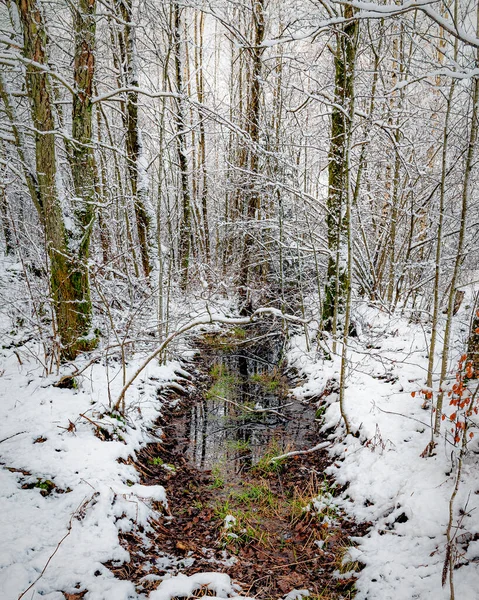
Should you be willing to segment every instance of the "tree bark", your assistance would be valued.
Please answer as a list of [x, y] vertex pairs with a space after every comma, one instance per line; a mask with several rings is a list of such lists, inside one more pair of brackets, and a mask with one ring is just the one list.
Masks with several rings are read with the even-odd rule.
[[[191, 197], [188, 174], [188, 168], [186, 130], [186, 112], [184, 108], [182, 98], [177, 98], [176, 103], [176, 123], [177, 155], [180, 172], [181, 218], [178, 250], [181, 273], [180, 280], [181, 286], [184, 291], [188, 283], [191, 246], [192, 226], [191, 221], [192, 214]], [[181, 10], [178, 2], [174, 2], [173, 7], [173, 49], [175, 70], [176, 88], [180, 95], [183, 91], [182, 62], [181, 55]]]
[[[128, 170], [133, 200], [141, 259], [144, 275], [148, 279], [151, 271], [150, 248], [150, 239], [151, 219], [147, 207], [147, 188], [143, 166], [143, 149], [139, 124], [138, 93], [135, 89], [131, 89], [127, 92], [126, 111], [126, 147], [128, 158]], [[136, 50], [134, 29], [132, 23], [132, 0], [118, 0], [121, 16], [124, 22], [123, 52], [127, 73], [126, 81], [129, 88], [137, 88], [139, 83], [136, 65]]]
[[253, 44], [250, 50], [252, 58], [251, 71], [249, 81], [248, 100], [246, 111], [247, 125], [246, 129], [249, 136], [248, 162], [247, 162], [250, 180], [245, 191], [246, 203], [246, 220], [249, 231], [245, 231], [245, 235], [239, 277], [239, 292], [242, 315], [252, 312], [252, 301], [249, 288], [253, 268], [251, 264], [254, 252], [254, 240], [255, 224], [260, 220], [261, 198], [258, 188], [259, 161], [258, 148], [260, 140], [260, 113], [262, 58], [264, 49], [261, 45], [265, 34], [265, 0], [252, 0], [253, 30]]
[[32, 199], [39, 212], [40, 219], [44, 228], [46, 247], [50, 263], [50, 282], [56, 320], [61, 343], [61, 356], [65, 359], [73, 359], [80, 351], [91, 348], [92, 340], [87, 337], [90, 331], [91, 317], [91, 304], [84, 288], [83, 266], [79, 264], [76, 256], [70, 251], [66, 229], [56, 183], [57, 172], [55, 142], [55, 126], [52, 108], [51, 90], [48, 72], [38, 65], [48, 66], [47, 50], [48, 39], [40, 6], [36, 0], [16, 0], [23, 31], [24, 55], [31, 63], [26, 68], [26, 83], [35, 133], [36, 188]]
[[[349, 178], [348, 173], [347, 149], [351, 132], [354, 98], [354, 79], [358, 26], [357, 21], [350, 21], [337, 35], [337, 45], [334, 59], [335, 73], [335, 103], [332, 109], [331, 120], [331, 136], [328, 171], [329, 177], [329, 186], [326, 218], [329, 255], [323, 309], [323, 322], [326, 330], [336, 333], [339, 318], [344, 312], [347, 289], [347, 252], [346, 239], [347, 235], [346, 212], [346, 197]], [[347, 5], [344, 10], [344, 16], [347, 20], [353, 17], [353, 8]]]

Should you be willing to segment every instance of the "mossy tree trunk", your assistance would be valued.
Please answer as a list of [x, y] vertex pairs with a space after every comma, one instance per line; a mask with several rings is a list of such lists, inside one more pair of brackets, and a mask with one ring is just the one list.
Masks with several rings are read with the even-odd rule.
[[[353, 20], [345, 25], [342, 30], [338, 32], [336, 50], [334, 58], [335, 76], [335, 101], [331, 115], [331, 136], [328, 171], [329, 175], [326, 223], [329, 255], [323, 309], [323, 320], [325, 329], [335, 333], [340, 316], [344, 313], [347, 284], [347, 246], [346, 199], [348, 192], [347, 188], [349, 184], [347, 152], [351, 131], [354, 106], [354, 79], [358, 26], [357, 21]], [[353, 8], [347, 5], [344, 10], [344, 18], [351, 19], [354, 15]]]
[[44, 230], [47, 251], [50, 263], [50, 284], [60, 342], [62, 359], [72, 359], [81, 351], [89, 347], [91, 343], [88, 339], [91, 321], [91, 304], [88, 291], [84, 289], [85, 279], [83, 266], [78, 262], [78, 256], [71, 252], [56, 183], [57, 173], [55, 141], [55, 124], [52, 109], [52, 96], [48, 72], [42, 67], [48, 65], [47, 47], [48, 39], [40, 6], [36, 0], [16, 0], [23, 31], [24, 53], [25, 58], [32, 63], [26, 67], [26, 83], [35, 135], [36, 178], [35, 189], [31, 189], [32, 199], [39, 213], [39, 217]]
[[78, 238], [75, 242], [78, 268], [74, 272], [75, 284], [83, 295], [82, 309], [91, 313], [91, 304], [88, 265], [91, 235], [96, 213], [95, 207], [96, 203], [97, 175], [95, 158], [92, 143], [93, 119], [93, 110], [92, 99], [95, 68], [96, 8], [96, 0], [79, 0], [74, 10], [75, 52], [74, 65], [74, 78], [77, 94], [73, 97], [72, 118], [72, 137], [74, 141], [71, 147], [71, 167], [75, 193], [77, 198], [75, 209], [76, 228], [74, 232]]

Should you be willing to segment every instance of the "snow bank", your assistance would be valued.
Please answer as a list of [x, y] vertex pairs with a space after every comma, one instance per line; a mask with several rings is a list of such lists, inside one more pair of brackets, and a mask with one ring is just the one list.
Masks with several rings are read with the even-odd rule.
[[[110, 369], [110, 382], [104, 365], [94, 364], [78, 379], [78, 389], [61, 389], [51, 386], [59, 377], [43, 377], [41, 369], [33, 358], [29, 361], [22, 355], [22, 365], [11, 350], [3, 350], [0, 359], [0, 460], [0, 528], [2, 535], [0, 554], [0, 588], [4, 599], [16, 598], [38, 579], [26, 597], [36, 593], [51, 599], [63, 599], [62, 590], [71, 593], [88, 590], [88, 600], [112, 598], [119, 600], [138, 597], [132, 583], [118, 580], [102, 563], [109, 561], [123, 562], [129, 559], [128, 553], [119, 543], [118, 532], [141, 528], [144, 535], [149, 529], [149, 519], [155, 515], [156, 503], [167, 504], [163, 486], [144, 486], [139, 483], [137, 471], [126, 460], [151, 439], [148, 430], [156, 418], [161, 407], [155, 393], [160, 383], [176, 379], [173, 363], [164, 368], [153, 364], [129, 393], [126, 421], [115, 415], [108, 416], [108, 392], [114, 399], [120, 388], [121, 377]], [[94, 435], [100, 426], [112, 441], [105, 441]], [[132, 362], [128, 368], [132, 371], [138, 366]]]
[[[329, 471], [340, 484], [348, 484], [346, 492], [334, 501], [358, 520], [373, 522], [371, 533], [357, 541], [359, 545], [354, 560], [366, 565], [359, 575], [357, 600], [409, 600], [413, 598], [441, 600], [449, 597], [448, 585], [442, 588], [441, 579], [445, 555], [449, 502], [454, 483], [456, 449], [444, 435], [432, 458], [419, 457], [430, 440], [431, 412], [422, 408], [424, 397], [410, 395], [424, 387], [427, 370], [427, 331], [400, 318], [393, 318], [367, 306], [362, 306], [356, 312], [362, 331], [359, 340], [352, 339], [345, 405], [353, 429], [360, 437], [343, 439], [344, 433], [340, 420], [338, 396], [331, 382], [338, 379], [339, 359], [323, 360], [314, 353], [306, 351], [303, 337], [299, 336], [294, 340], [289, 355], [290, 363], [307, 376], [307, 381], [294, 391], [300, 399], [317, 400], [328, 387], [320, 402], [326, 403], [323, 426], [334, 442], [331, 451], [335, 459]], [[478, 456], [471, 451], [467, 456], [459, 492], [456, 500], [455, 525], [459, 524], [459, 534], [467, 532], [471, 539], [479, 538], [479, 502], [477, 478]], [[460, 568], [455, 571], [456, 597], [471, 600], [478, 598], [479, 580], [479, 544], [470, 543], [458, 548], [465, 556], [459, 559]], [[458, 317], [455, 335], [457, 349], [464, 341], [464, 328]]]

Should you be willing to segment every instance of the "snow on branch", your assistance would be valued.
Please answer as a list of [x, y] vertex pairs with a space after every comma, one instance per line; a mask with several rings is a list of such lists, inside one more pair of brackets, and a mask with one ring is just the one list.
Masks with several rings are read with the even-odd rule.
[[304, 40], [314, 38], [322, 32], [338, 26], [347, 24], [356, 20], [384, 19], [415, 11], [420, 11], [453, 36], [469, 46], [479, 48], [479, 39], [476, 35], [469, 33], [457, 24], [450, 21], [431, 7], [437, 0], [411, 0], [398, 4], [390, 4], [380, 5], [373, 2], [367, 2], [360, 0], [333, 0], [333, 4], [340, 4], [353, 7], [356, 11], [354, 17], [347, 18], [340, 16], [334, 16], [319, 22], [315, 27], [293, 33], [292, 35], [264, 40], [261, 45], [265, 47], [271, 47], [278, 44]]
[[134, 86], [130, 86], [128, 87], [121, 87], [106, 93], [93, 98], [91, 103], [96, 103], [107, 100], [124, 93], [135, 93], [144, 95], [151, 98], [159, 98], [163, 97], [172, 98], [182, 98], [181, 94], [176, 93], [167, 91], [151, 92], [142, 88]]

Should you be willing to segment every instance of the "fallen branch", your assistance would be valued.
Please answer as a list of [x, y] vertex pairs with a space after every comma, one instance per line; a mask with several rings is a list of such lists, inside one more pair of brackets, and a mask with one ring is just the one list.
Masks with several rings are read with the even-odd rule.
[[291, 457], [299, 455], [309, 454], [328, 447], [332, 445], [332, 442], [323, 442], [317, 445], [312, 448], [304, 450], [293, 451], [271, 458], [269, 462], [273, 462], [285, 459]]

